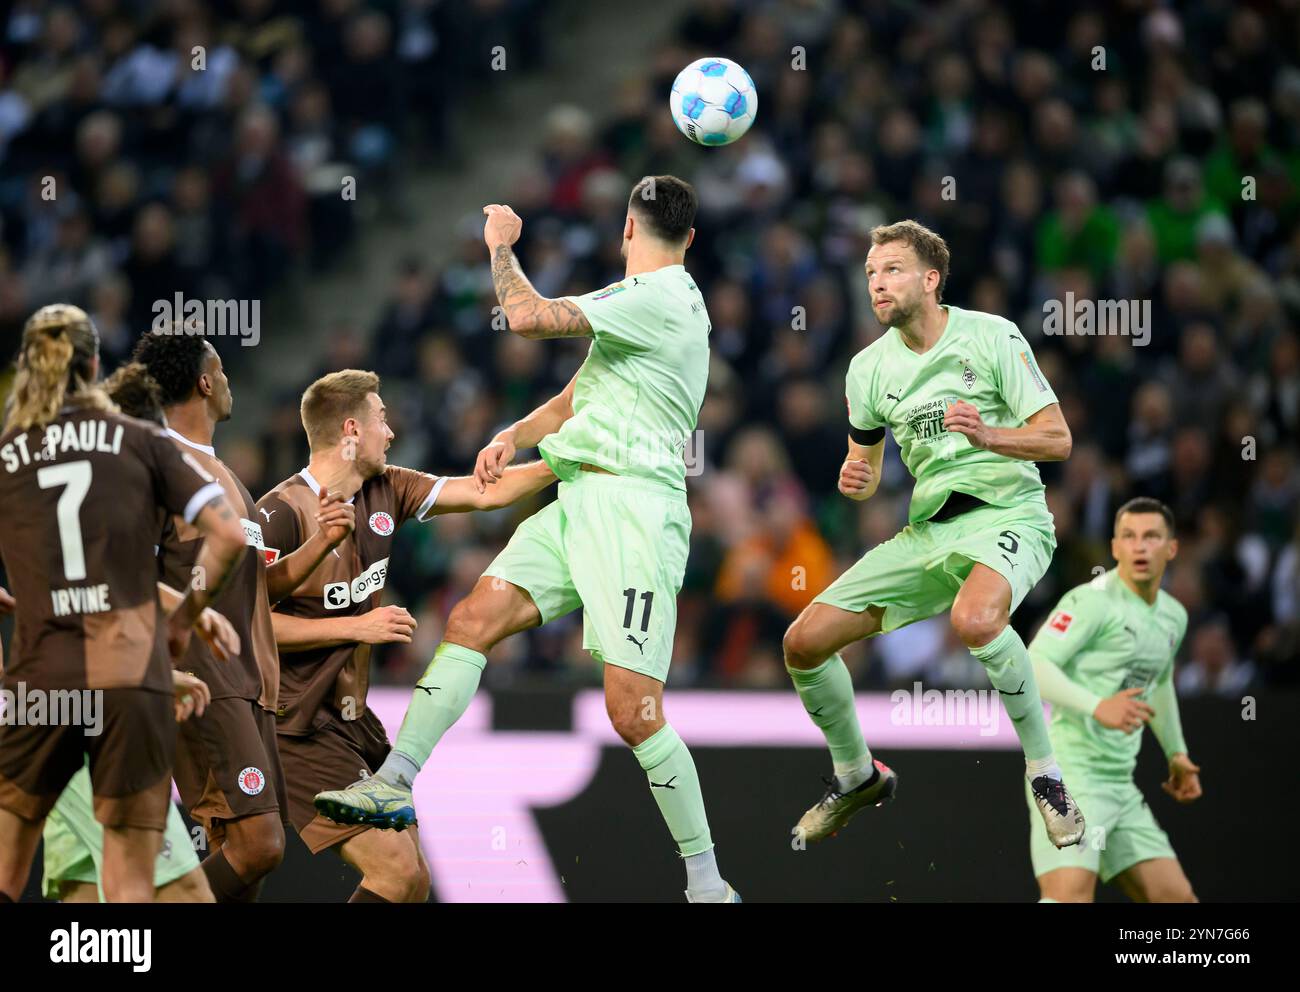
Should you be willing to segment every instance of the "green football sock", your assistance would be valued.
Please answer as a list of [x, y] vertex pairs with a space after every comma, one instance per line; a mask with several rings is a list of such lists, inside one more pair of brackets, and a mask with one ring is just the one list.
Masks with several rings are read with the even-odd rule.
[[386, 781], [407, 787], [443, 735], [464, 713], [478, 686], [487, 659], [482, 653], [453, 643], [442, 642], [415, 689], [394, 747], [377, 774]]
[[672, 727], [667, 724], [632, 750], [642, 768], [646, 771], [653, 795], [682, 857], [686, 858], [706, 852], [713, 847], [697, 772], [690, 752]]
[[[835, 654], [817, 668], [804, 670], [786, 666], [808, 715], [825, 736], [841, 785], [849, 789], [870, 777], [871, 754], [861, 731], [856, 710], [851, 676], [840, 655]], [[860, 774], [853, 775], [855, 768]]]
[[994, 640], [981, 647], [971, 649], [971, 653], [984, 667], [993, 686], [998, 690], [1005, 709], [1012, 721], [1020, 741], [1027, 761], [1041, 761], [1052, 757], [1052, 748], [1029, 653], [1018, 633], [1009, 624]]

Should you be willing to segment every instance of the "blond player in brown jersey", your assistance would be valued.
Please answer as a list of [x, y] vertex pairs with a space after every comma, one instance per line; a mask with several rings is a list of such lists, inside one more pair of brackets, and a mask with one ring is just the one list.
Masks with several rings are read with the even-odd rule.
[[278, 740], [289, 796], [289, 814], [304, 843], [314, 853], [333, 848], [363, 876], [351, 901], [425, 901], [429, 890], [429, 873], [418, 843], [418, 829], [399, 832], [336, 823], [318, 814], [313, 802], [317, 793], [343, 787], [380, 767], [390, 748], [385, 728], [366, 704], [372, 644], [410, 641], [416, 622], [402, 607], [381, 605], [394, 533], [407, 520], [425, 521], [437, 514], [498, 508], [538, 492], [556, 480], [543, 462], [509, 468], [495, 486], [482, 486], [472, 477], [440, 477], [387, 464], [386, 451], [394, 439], [374, 372], [346, 369], [317, 379], [304, 393], [300, 411], [311, 451], [309, 464], [257, 502], [267, 559], [275, 560], [314, 540], [320, 526], [315, 519], [321, 493], [337, 493], [355, 508], [356, 529], [326, 556], [306, 580], [276, 606], [273, 619], [280, 656]]

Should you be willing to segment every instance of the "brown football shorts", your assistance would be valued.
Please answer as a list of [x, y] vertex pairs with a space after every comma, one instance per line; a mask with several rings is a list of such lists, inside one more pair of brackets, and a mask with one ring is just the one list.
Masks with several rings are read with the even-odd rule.
[[141, 689], [92, 690], [92, 700], [79, 723], [0, 725], [0, 807], [32, 823], [45, 819], [67, 784], [89, 757], [95, 819], [105, 827], [164, 830], [171, 798], [171, 773], [177, 744], [173, 694]]
[[331, 713], [327, 722], [307, 736], [280, 735], [278, 739], [288, 795], [290, 820], [308, 848], [314, 855], [373, 827], [339, 824], [317, 814], [313, 801], [316, 793], [344, 788], [361, 778], [378, 770], [391, 749], [385, 730], [376, 714], [368, 707], [357, 721], [343, 721]]
[[192, 718], [180, 726], [174, 775], [185, 807], [207, 833], [212, 847], [224, 844], [226, 822], [258, 814], [277, 813], [286, 822], [288, 806], [276, 735], [274, 714], [261, 708], [256, 701], [232, 697], [211, 700], [202, 718]]

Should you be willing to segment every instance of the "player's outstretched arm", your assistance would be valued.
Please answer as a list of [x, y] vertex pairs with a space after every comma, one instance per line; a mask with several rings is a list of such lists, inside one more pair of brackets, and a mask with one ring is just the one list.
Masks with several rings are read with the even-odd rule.
[[573, 399], [577, 378], [577, 372], [564, 390], [514, 424], [500, 432], [478, 453], [473, 477], [481, 492], [489, 485], [498, 482], [518, 449], [534, 447], [545, 437], [559, 430], [563, 423], [574, 415]]
[[860, 502], [873, 496], [880, 482], [885, 442], [883, 436], [879, 442], [869, 446], [857, 443], [850, 435], [848, 442], [848, 452], [839, 477], [839, 492], [849, 498]]
[[540, 491], [555, 481], [556, 477], [545, 462], [539, 460], [525, 465], [507, 467], [493, 485], [483, 486], [475, 476], [448, 478], [428, 515], [501, 508]]
[[1058, 403], [1049, 404], [1027, 418], [1023, 427], [1015, 428], [993, 428], [985, 424], [976, 408], [965, 400], [960, 400], [948, 407], [944, 420], [945, 429], [966, 435], [972, 446], [1016, 459], [1031, 461], [1062, 461], [1068, 458], [1072, 448], [1072, 437]]
[[512, 248], [521, 231], [522, 221], [508, 205], [490, 204], [482, 209], [487, 218], [484, 237], [491, 256], [491, 273], [499, 302], [512, 332], [530, 339], [591, 336], [591, 325], [580, 308], [569, 300], [555, 300], [542, 297], [525, 276]]
[[292, 552], [279, 558], [266, 568], [266, 583], [269, 602], [274, 604], [290, 595], [304, 582], [326, 555], [349, 535], [355, 528], [355, 508], [336, 493], [331, 494], [321, 489], [316, 519], [319, 528], [301, 545]]

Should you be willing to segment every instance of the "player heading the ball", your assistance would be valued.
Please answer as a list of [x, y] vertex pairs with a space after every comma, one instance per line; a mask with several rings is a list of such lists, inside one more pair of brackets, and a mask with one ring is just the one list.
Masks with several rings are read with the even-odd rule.
[[467, 597], [452, 610], [442, 642], [416, 689], [394, 749], [373, 778], [317, 797], [317, 808], [338, 822], [397, 826], [413, 807], [412, 782], [438, 741], [468, 707], [491, 648], [509, 635], [584, 608], [584, 647], [604, 665], [606, 703], [613, 727], [637, 757], [686, 867], [688, 901], [734, 903], [740, 898], [719, 874], [695, 765], [684, 743], [664, 717], [661, 692], [669, 670], [676, 623], [676, 599], [684, 577], [691, 526], [680, 445], [694, 430], [707, 385], [710, 325], [702, 296], [683, 262], [693, 238], [697, 198], [691, 185], [673, 176], [644, 177], [632, 190], [623, 231], [624, 280], [584, 296], [546, 300], [526, 279], [512, 250], [523, 222], [507, 205], [488, 205], [484, 236], [492, 258], [493, 283], [512, 332], [530, 338], [591, 337], [586, 360], [564, 391], [494, 439], [480, 454], [476, 474], [484, 486], [495, 486], [517, 447], [536, 446], [561, 482], [557, 500], [524, 522]]

